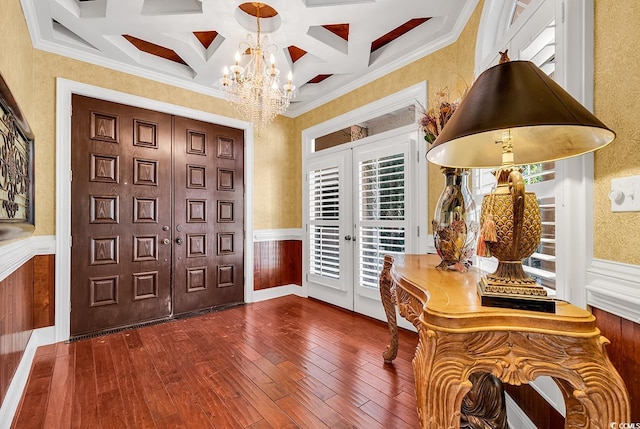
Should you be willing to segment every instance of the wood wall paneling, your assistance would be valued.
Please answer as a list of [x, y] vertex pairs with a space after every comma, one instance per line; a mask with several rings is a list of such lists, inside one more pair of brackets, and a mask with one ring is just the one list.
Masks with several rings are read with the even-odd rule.
[[55, 255], [38, 255], [33, 258], [33, 287], [34, 291], [33, 304], [33, 329], [51, 326], [55, 325], [55, 303], [54, 299], [55, 287]]
[[298, 240], [275, 240], [273, 241], [263, 241], [254, 243], [254, 290], [261, 290], [279, 286], [295, 284], [296, 285], [302, 285], [302, 241]]
[[640, 325], [597, 308], [592, 308], [592, 312], [596, 317], [596, 324], [604, 336], [612, 342], [606, 348], [610, 359], [624, 381], [628, 390], [631, 407], [631, 422], [640, 422]]
[[8, 387], [19, 364], [33, 329], [33, 258], [0, 282], [0, 404], [4, 400]]

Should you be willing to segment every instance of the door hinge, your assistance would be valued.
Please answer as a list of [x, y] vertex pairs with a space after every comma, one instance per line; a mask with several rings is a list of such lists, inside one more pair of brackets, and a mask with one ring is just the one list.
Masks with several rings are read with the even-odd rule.
[[417, 159], [416, 157], [416, 162], [419, 163], [420, 163], [420, 151], [418, 151], [420, 150], [416, 151]]
[[69, 236], [69, 247], [72, 247], [72, 236]]
[[417, 237], [420, 237], [420, 226], [417, 226]]
[[309, 277], [308, 272], [305, 277], [306, 277], [306, 281], [308, 284], [309, 280]]
[[561, 23], [564, 23], [565, 21], [565, 11], [566, 7], [565, 2], [562, 2], [561, 11]]
[[71, 169], [69, 172], [69, 181], [72, 182], [73, 178], [73, 173]]

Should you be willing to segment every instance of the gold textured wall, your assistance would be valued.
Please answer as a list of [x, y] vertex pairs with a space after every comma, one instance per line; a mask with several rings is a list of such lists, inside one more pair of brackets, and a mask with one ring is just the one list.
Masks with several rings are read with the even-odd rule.
[[[38, 186], [36, 187], [38, 206], [55, 207], [54, 183], [55, 135], [55, 84], [58, 77], [118, 91], [164, 102], [230, 117], [236, 116], [233, 108], [224, 100], [167, 85], [139, 77], [34, 49], [34, 64], [35, 68], [34, 91], [38, 96], [35, 101], [39, 116], [33, 126], [39, 145], [48, 151], [39, 158], [43, 160], [39, 165], [46, 171], [46, 177], [37, 177]], [[285, 171], [291, 144], [289, 128], [291, 119], [282, 117], [276, 119], [270, 127], [254, 137], [254, 229], [273, 228], [289, 228], [295, 226], [299, 216], [295, 216], [289, 208], [295, 205], [288, 191], [291, 187], [289, 175], [285, 174], [278, 174], [280, 169]], [[46, 213], [36, 213], [38, 224], [38, 233], [46, 234], [52, 233], [54, 224], [54, 210]], [[41, 232], [42, 224], [50, 227]], [[42, 184], [51, 184], [51, 188]]]
[[640, 51], [637, 46], [640, 41], [640, 1], [609, 1], [597, 0], [595, 4], [595, 50], [594, 109], [596, 116], [617, 133], [617, 139], [610, 145], [594, 154], [594, 257], [609, 260], [638, 265], [640, 261], [640, 212], [612, 213], [608, 195], [611, 184], [611, 179], [640, 174]]
[[[473, 80], [476, 37], [483, 5], [482, 0], [477, 6], [469, 21], [456, 42], [376, 80], [349, 93], [296, 118], [295, 125], [297, 138], [301, 156], [302, 147], [300, 142], [302, 130], [318, 124], [392, 94], [423, 81], [427, 81], [428, 94], [426, 99], [433, 100], [437, 91], [447, 88], [454, 100], [465, 90], [465, 84], [470, 86]], [[444, 182], [439, 167], [429, 164], [428, 179], [429, 213], [424, 215], [431, 219]]]
[[[113, 70], [38, 50], [33, 48], [19, 0], [8, 0], [3, 3], [3, 12], [0, 18], [0, 38], [3, 48], [0, 57], [0, 70], [34, 131], [35, 137], [35, 181], [36, 235], [49, 235], [55, 233], [55, 114], [56, 78], [60, 77], [79, 82], [230, 117], [235, 117], [233, 110], [225, 101]], [[293, 145], [291, 118], [277, 118], [268, 131], [254, 137], [254, 164], [254, 228], [292, 228], [300, 225], [299, 192], [300, 173], [299, 156], [291, 155]]]
[[[640, 134], [637, 117], [640, 111], [640, 52], [635, 47], [640, 39], [640, 2], [595, 1], [595, 113], [619, 135], [614, 144], [595, 153], [595, 244], [594, 255], [598, 258], [640, 265], [640, 213], [611, 213], [607, 196], [612, 178], [640, 174]], [[59, 76], [69, 79], [187, 107], [233, 117], [233, 111], [221, 100], [119, 72], [33, 49], [19, 0], [8, 0], [3, 3], [3, 12], [0, 18], [0, 38], [3, 48], [0, 57], [0, 70], [36, 135], [36, 234], [53, 234], [55, 229], [55, 78]], [[301, 130], [310, 127], [424, 80], [428, 82], [429, 98], [440, 88], [449, 87], [452, 93], [459, 91], [460, 76], [472, 83], [476, 36], [482, 5], [481, 1], [457, 42], [295, 119], [283, 117], [276, 119], [274, 125], [256, 137], [254, 151], [254, 225], [256, 229], [301, 227]], [[429, 212], [433, 211], [442, 183], [439, 171], [432, 166], [429, 172]]]
[[32, 93], [31, 89], [33, 68], [32, 63], [32, 45], [20, 3], [18, 0], [3, 1], [2, 8], [2, 13], [0, 17], [0, 44], [1, 48], [0, 61], [0, 72], [7, 83], [14, 97], [17, 101], [27, 120], [32, 127], [34, 121], [31, 103]]

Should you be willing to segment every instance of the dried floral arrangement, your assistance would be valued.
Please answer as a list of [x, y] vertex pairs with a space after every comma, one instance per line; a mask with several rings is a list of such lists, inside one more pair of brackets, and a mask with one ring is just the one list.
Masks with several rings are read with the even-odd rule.
[[454, 113], [468, 89], [468, 86], [459, 98], [454, 101], [450, 101], [449, 93], [447, 88], [442, 89], [436, 93], [436, 98], [433, 103], [435, 106], [427, 110], [422, 104], [418, 102], [418, 108], [421, 115], [418, 122], [421, 130], [424, 134], [424, 138], [430, 146], [435, 140]]

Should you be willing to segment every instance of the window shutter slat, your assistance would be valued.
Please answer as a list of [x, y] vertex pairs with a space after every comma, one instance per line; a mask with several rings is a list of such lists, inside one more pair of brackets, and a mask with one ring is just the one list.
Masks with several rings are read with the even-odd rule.
[[378, 276], [382, 267], [384, 255], [389, 254], [393, 255], [403, 253], [405, 248], [405, 153], [400, 153], [389, 156], [360, 161], [359, 168], [358, 198], [360, 202], [358, 235], [359, 239], [359, 250], [357, 256], [359, 260], [359, 283], [362, 287], [374, 289], [378, 289]]

